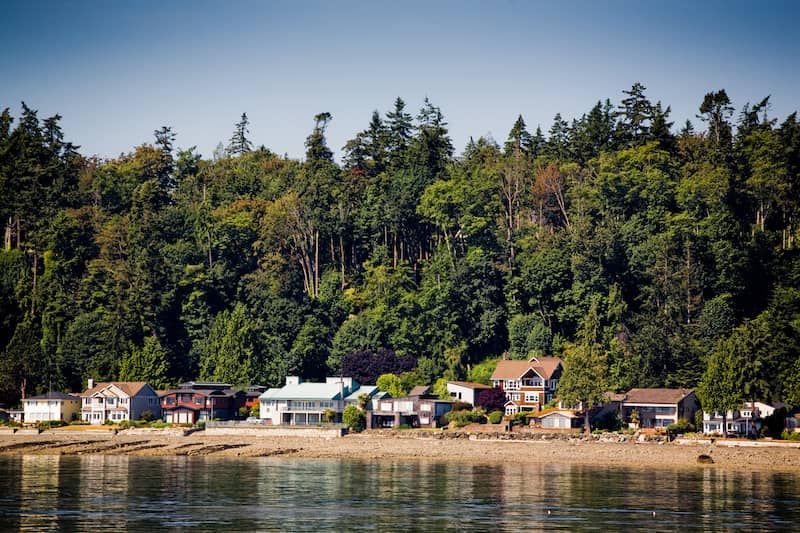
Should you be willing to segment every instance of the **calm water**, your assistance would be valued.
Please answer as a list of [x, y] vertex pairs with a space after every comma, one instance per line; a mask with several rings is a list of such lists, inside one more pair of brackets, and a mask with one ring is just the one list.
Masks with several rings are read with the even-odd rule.
[[24, 456], [0, 458], [0, 531], [151, 531], [155, 530], [300, 531], [332, 530], [425, 531], [454, 530], [530, 531], [559, 529], [572, 531], [603, 530], [683, 531], [688, 530], [797, 530], [800, 519], [800, 481], [793, 475], [718, 471], [712, 468], [684, 471], [629, 469], [576, 466], [459, 465], [450, 463], [366, 462], [327, 460], [189, 458], [185, 457], [147, 458], [119, 456]]

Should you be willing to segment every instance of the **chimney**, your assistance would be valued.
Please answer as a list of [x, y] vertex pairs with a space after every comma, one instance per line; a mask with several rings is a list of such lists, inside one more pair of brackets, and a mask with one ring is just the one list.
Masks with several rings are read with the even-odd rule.
[[93, 378], [88, 378], [87, 386], [87, 390], [90, 389], [91, 389], [95, 386], [95, 382]]

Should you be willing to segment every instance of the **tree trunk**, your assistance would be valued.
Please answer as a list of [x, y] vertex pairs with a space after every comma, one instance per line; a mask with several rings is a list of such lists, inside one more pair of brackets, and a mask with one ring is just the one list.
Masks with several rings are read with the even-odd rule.
[[586, 407], [584, 410], [584, 428], [586, 436], [591, 434], [591, 429], [589, 417], [589, 411]]
[[6, 251], [10, 251], [11, 249], [12, 234], [13, 222], [13, 218], [9, 215], [5, 230], [4, 243], [4, 247]]
[[339, 237], [340, 259], [341, 283], [341, 290], [344, 291], [346, 286], [345, 269], [345, 250], [342, 236], [340, 233]]

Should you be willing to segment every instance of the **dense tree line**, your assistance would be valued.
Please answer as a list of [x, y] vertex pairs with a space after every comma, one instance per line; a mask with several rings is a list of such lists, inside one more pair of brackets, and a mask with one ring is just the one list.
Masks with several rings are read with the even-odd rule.
[[[520, 115], [502, 146], [491, 138], [472, 139], [457, 157], [441, 109], [427, 100], [414, 116], [399, 97], [388, 114], [374, 112], [366, 128], [345, 144], [340, 165], [325, 141], [330, 113], [315, 115], [302, 162], [281, 157], [248, 139], [248, 117], [243, 113], [226, 148], [219, 146], [211, 160], [175, 147], [176, 134], [167, 126], [155, 131], [153, 141], [110, 161], [84, 157], [62, 134], [58, 115], [41, 120], [25, 103], [16, 121], [7, 108], [0, 116], [0, 216], [5, 234], [0, 260], [0, 395], [7, 403], [43, 390], [79, 390], [86, 379], [145, 379], [159, 386], [195, 378], [278, 386], [289, 373], [312, 379], [349, 369], [370, 377], [386, 371], [403, 372], [408, 383], [432, 383], [441, 377], [486, 379], [486, 358], [562, 355], [570, 372], [591, 372], [603, 386], [620, 391], [635, 386], [698, 386], [716, 399], [730, 394], [800, 403], [800, 262], [796, 244], [800, 211], [800, 126], [795, 112], [781, 122], [770, 116], [769, 98], [742, 108], [737, 117], [725, 90], [707, 93], [697, 109], [704, 132], [688, 122], [676, 131], [668, 107], [651, 101], [637, 82], [616, 105], [605, 99], [570, 124], [557, 114], [546, 136], [539, 127], [532, 134]], [[583, 379], [567, 376], [571, 397], [594, 397]]]

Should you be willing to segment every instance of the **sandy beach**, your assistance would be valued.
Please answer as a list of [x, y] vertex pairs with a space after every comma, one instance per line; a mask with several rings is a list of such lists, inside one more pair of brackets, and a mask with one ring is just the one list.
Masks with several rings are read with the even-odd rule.
[[[800, 472], [800, 443], [761, 442], [756, 445], [748, 441], [724, 443], [717, 441], [640, 442], [635, 439], [621, 439], [611, 435], [587, 439], [575, 436], [554, 438], [526, 437], [509, 440], [502, 435], [460, 433], [455, 435], [409, 431], [368, 432], [336, 438], [262, 436], [258, 435], [236, 435], [212, 436], [200, 431], [184, 436], [164, 432], [130, 431], [123, 432], [54, 430], [35, 435], [0, 435], [0, 455], [75, 455], [98, 454], [143, 456], [284, 457], [307, 458], [329, 458], [363, 460], [410, 460], [532, 464], [551, 463], [663, 468], [689, 468], [708, 467], [729, 469]], [[712, 465], [698, 465], [698, 457], [701, 453], [710, 456], [714, 461]]]

